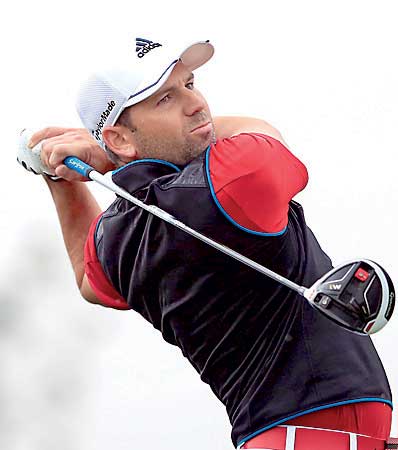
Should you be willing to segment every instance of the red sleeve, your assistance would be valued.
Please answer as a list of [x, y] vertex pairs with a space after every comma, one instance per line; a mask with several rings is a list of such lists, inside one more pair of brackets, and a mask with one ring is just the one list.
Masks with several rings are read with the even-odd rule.
[[226, 215], [239, 225], [252, 231], [267, 233], [281, 233], [287, 225], [289, 204], [290, 200], [305, 187], [308, 181], [308, 176], [306, 168], [282, 143], [271, 137], [256, 133], [250, 134], [245, 133], [219, 141], [210, 149], [209, 164], [209, 176], [212, 189], [217, 201]]
[[103, 271], [102, 267], [98, 259], [95, 244], [95, 234], [97, 225], [102, 215], [102, 214], [93, 221], [90, 227], [84, 250], [84, 255], [85, 273], [88, 279], [90, 285], [101, 304], [101, 305], [112, 308], [125, 310], [130, 308], [125, 299], [116, 291]]

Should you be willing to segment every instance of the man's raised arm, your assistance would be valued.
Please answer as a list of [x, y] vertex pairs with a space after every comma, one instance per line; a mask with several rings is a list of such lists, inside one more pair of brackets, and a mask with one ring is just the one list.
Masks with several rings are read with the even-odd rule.
[[50, 178], [44, 177], [50, 190], [57, 212], [67, 252], [71, 262], [77, 284], [83, 297], [88, 301], [94, 303], [100, 303], [88, 283], [84, 268], [84, 248], [90, 226], [95, 219], [101, 212], [99, 205], [85, 183], [86, 179], [82, 177], [62, 164], [63, 160], [68, 156], [75, 156], [91, 165], [101, 172], [105, 172], [114, 169], [114, 165], [110, 161], [103, 150], [96, 144], [87, 131], [80, 129], [67, 129], [51, 127], [37, 132], [32, 136], [29, 147], [34, 147], [42, 141], [41, 158], [43, 165], [50, 169], [52, 173], [63, 178], [53, 182]]
[[217, 139], [222, 139], [231, 137], [241, 133], [260, 133], [274, 138], [283, 143], [287, 147], [288, 147], [281, 134], [277, 129], [264, 120], [250, 117], [240, 116], [218, 116], [213, 118], [216, 136]]

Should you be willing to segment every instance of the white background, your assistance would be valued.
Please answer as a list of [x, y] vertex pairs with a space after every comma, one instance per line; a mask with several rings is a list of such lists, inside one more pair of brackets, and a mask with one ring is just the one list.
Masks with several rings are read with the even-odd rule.
[[[73, 105], [77, 85], [95, 67], [128, 46], [133, 52], [135, 36], [161, 41], [181, 40], [181, 48], [195, 40], [210, 39], [217, 49], [214, 58], [197, 72], [197, 84], [207, 98], [214, 114], [242, 114], [265, 118], [280, 130], [294, 153], [306, 163], [310, 176], [309, 186], [297, 198], [304, 206], [308, 223], [335, 263], [360, 255], [374, 259], [387, 268], [398, 286], [398, 271], [396, 230], [398, 190], [397, 171], [398, 64], [397, 59], [398, 31], [396, 1], [386, 1], [220, 1], [71, 1], [66, 2], [14, 1], [2, 12], [1, 39], [1, 103], [2, 163], [0, 217], [0, 448], [6, 450], [64, 450], [197, 449], [231, 450], [230, 427], [223, 407], [176, 349], [163, 342], [158, 332], [132, 312], [119, 312], [92, 306], [80, 299], [64, 249], [55, 211], [43, 180], [24, 172], [15, 162], [16, 139], [21, 128], [52, 125], [81, 126]], [[393, 394], [397, 394], [398, 360], [397, 356], [398, 316], [373, 339], [390, 379]], [[114, 198], [100, 188], [92, 187], [104, 207]], [[397, 433], [395, 412], [393, 430]]]

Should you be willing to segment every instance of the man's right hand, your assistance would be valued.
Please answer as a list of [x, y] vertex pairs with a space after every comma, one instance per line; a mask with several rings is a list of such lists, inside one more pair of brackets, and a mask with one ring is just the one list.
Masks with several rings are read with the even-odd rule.
[[104, 173], [117, 168], [110, 160], [105, 152], [97, 143], [87, 130], [82, 128], [71, 128], [49, 127], [41, 130], [33, 134], [28, 145], [29, 149], [35, 147], [38, 143], [42, 142], [42, 148], [40, 157], [44, 165], [50, 169], [54, 174], [68, 181], [88, 181], [86, 178], [67, 168], [63, 163], [64, 159], [69, 156], [75, 156], [93, 167], [99, 172]]

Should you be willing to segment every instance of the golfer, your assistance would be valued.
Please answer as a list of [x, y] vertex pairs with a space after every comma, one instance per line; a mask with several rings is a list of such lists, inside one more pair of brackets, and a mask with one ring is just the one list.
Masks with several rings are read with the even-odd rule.
[[[63, 158], [74, 155], [103, 172], [112, 171], [113, 181], [145, 203], [156, 205], [196, 230], [258, 262], [300, 285], [310, 286], [333, 266], [306, 223], [302, 207], [292, 198], [306, 187], [308, 176], [306, 168], [294, 155], [276, 129], [263, 120], [243, 117], [213, 117], [205, 99], [195, 86], [194, 71], [212, 57], [214, 50], [210, 41], [198, 42], [181, 51], [160, 42], [138, 38], [129, 56], [116, 67], [93, 74], [80, 88], [77, 107], [85, 129], [49, 128], [36, 132], [28, 144], [31, 149], [41, 148], [36, 166], [25, 166], [45, 176], [57, 210], [66, 246], [82, 296], [90, 302], [122, 310], [133, 310], [153, 325], [167, 342], [178, 347], [225, 407], [231, 423], [233, 445], [244, 449], [307, 450], [383, 450], [390, 431], [392, 400], [386, 374], [370, 338], [349, 332], [321, 315], [296, 293], [119, 197], [103, 213], [84, 183], [85, 179], [63, 165]], [[237, 79], [236, 89], [243, 88]]]

